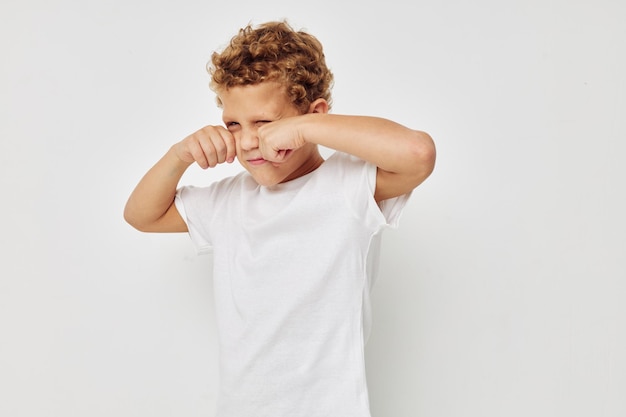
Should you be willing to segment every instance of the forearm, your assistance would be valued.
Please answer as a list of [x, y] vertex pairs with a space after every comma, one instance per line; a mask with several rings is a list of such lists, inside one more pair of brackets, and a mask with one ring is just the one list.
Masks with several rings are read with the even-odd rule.
[[429, 135], [423, 132], [410, 129], [404, 126], [389, 120], [381, 118], [364, 116], [350, 116], [326, 114], [306, 114], [301, 120], [302, 125], [300, 130], [305, 141], [310, 142], [354, 155], [375, 165], [381, 169], [390, 173], [413, 176], [420, 182], [428, 176], [433, 169], [434, 159], [434, 145]]
[[129, 224], [140, 230], [149, 231], [168, 211], [173, 203], [179, 181], [190, 164], [179, 159], [171, 148], [142, 178], [128, 199], [124, 212], [124, 217]]

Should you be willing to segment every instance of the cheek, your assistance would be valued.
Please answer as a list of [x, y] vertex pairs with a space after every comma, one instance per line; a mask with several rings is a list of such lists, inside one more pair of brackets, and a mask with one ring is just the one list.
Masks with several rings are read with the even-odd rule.
[[239, 157], [243, 155], [243, 153], [242, 149], [240, 145], [240, 141], [236, 139], [235, 140], [235, 148], [237, 157]]

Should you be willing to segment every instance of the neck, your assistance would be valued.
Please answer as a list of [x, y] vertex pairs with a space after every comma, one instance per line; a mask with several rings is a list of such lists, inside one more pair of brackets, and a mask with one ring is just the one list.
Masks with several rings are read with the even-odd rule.
[[324, 160], [316, 146], [316, 148], [311, 152], [311, 154], [301, 166], [284, 180], [283, 183], [301, 177], [310, 173], [314, 171], [321, 166]]

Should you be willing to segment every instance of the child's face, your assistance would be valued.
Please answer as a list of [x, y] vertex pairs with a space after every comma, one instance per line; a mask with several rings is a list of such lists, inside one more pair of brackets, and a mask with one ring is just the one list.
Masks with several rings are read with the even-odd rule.
[[254, 178], [261, 185], [270, 186], [297, 178], [311, 171], [312, 166], [317, 167], [321, 158], [316, 145], [308, 144], [292, 152], [288, 159], [284, 163], [276, 164], [265, 160], [261, 155], [257, 133], [258, 128], [264, 124], [284, 118], [296, 116], [302, 113], [290, 101], [279, 84], [274, 82], [264, 82], [256, 85], [239, 86], [220, 91], [219, 95], [223, 108], [223, 119], [226, 126], [235, 138], [237, 158], [240, 163]]

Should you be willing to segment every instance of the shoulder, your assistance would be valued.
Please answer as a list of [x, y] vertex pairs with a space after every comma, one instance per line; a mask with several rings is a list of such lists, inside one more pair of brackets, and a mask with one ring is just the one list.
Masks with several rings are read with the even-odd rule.
[[345, 194], [356, 198], [363, 193], [366, 195], [373, 195], [376, 181], [376, 166], [358, 157], [344, 152], [336, 151], [331, 155], [319, 169], [324, 172], [324, 177], [331, 182], [333, 187], [342, 188]]
[[324, 164], [327, 168], [340, 171], [361, 171], [369, 167], [375, 170], [375, 166], [362, 159], [350, 154], [343, 152], [336, 151], [326, 160]]
[[237, 190], [248, 187], [252, 187], [256, 184], [254, 180], [248, 173], [244, 171], [233, 176], [226, 177], [215, 181], [207, 185], [200, 186], [196, 185], [184, 185], [178, 188], [176, 195], [186, 203], [194, 201], [208, 201], [225, 198]]

